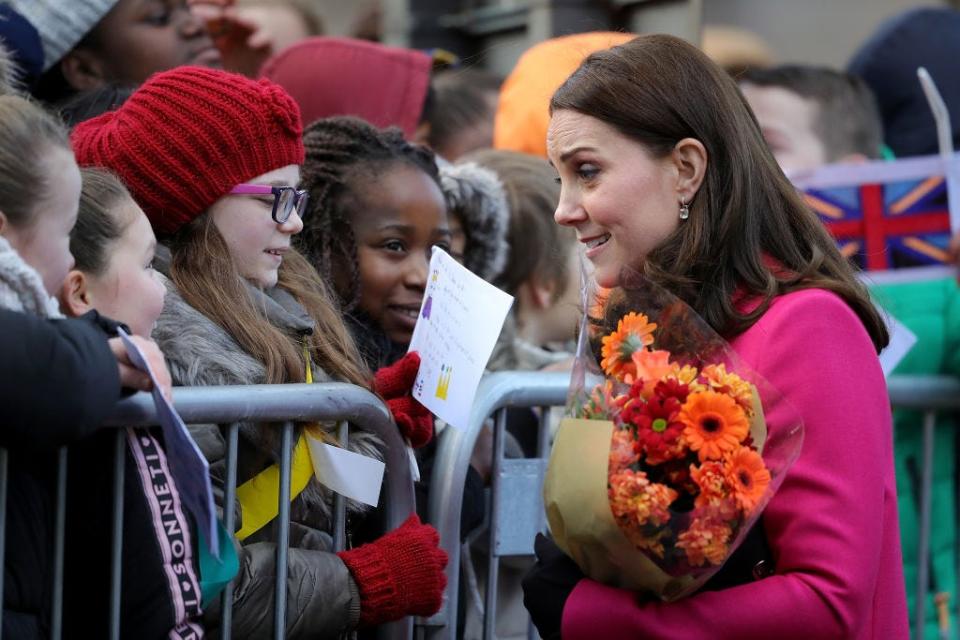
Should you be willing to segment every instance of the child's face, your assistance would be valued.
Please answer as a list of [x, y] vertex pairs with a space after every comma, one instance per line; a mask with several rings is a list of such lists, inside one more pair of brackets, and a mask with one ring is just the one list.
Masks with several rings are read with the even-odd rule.
[[[228, 195], [221, 198], [210, 207], [209, 214], [224, 240], [241, 276], [260, 288], [269, 288], [275, 286], [278, 280], [278, 272], [285, 253], [290, 250], [292, 237], [303, 229], [302, 221], [294, 210], [283, 224], [278, 224], [271, 218], [274, 196], [255, 197], [240, 195]], [[298, 165], [289, 165], [248, 180], [245, 184], [295, 187], [299, 182], [300, 170]]]
[[431, 250], [434, 245], [450, 251], [450, 238], [444, 197], [438, 186], [426, 173], [407, 165], [397, 165], [363, 186], [356, 209], [352, 214], [352, 228], [356, 238], [360, 277], [360, 294], [359, 307], [377, 323], [392, 341], [403, 344], [409, 343], [416, 323], [426, 284]]
[[755, 114], [765, 139], [781, 168], [789, 176], [813, 170], [830, 161], [823, 142], [815, 131], [818, 108], [816, 103], [784, 88], [772, 86], [760, 86], [744, 83], [740, 88]]
[[95, 276], [85, 274], [87, 281], [87, 303], [105, 316], [126, 323], [135, 334], [149, 337], [154, 325], [162, 310], [165, 290], [152, 265], [156, 247], [156, 240], [148, 219], [139, 207], [130, 199], [118, 205], [124, 209], [115, 213], [125, 226], [122, 236], [110, 246], [107, 265], [102, 274]]
[[154, 73], [189, 64], [212, 67], [222, 67], [220, 55], [203, 24], [189, 12], [184, 0], [119, 0], [92, 32], [97, 60], [102, 67], [103, 80], [125, 86], [138, 86]]
[[81, 187], [81, 176], [73, 155], [69, 150], [56, 147], [47, 152], [47, 179], [35, 205], [30, 222], [22, 227], [15, 227], [4, 221], [0, 231], [25, 262], [38, 271], [42, 278], [46, 291], [51, 295], [56, 295], [74, 262], [69, 247], [70, 233], [76, 221]]

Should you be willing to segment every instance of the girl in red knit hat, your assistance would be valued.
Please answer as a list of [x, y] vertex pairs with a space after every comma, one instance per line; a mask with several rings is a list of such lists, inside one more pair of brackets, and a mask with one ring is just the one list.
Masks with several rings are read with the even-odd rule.
[[[303, 227], [300, 216], [308, 197], [296, 188], [304, 155], [300, 114], [294, 101], [277, 85], [215, 70], [185, 67], [155, 75], [116, 110], [80, 124], [71, 135], [79, 163], [110, 168], [129, 186], [168, 252], [160, 252], [157, 267], [169, 277], [164, 307], [153, 335], [166, 355], [176, 385], [255, 384], [293, 382], [339, 380], [367, 387], [369, 376], [318, 273], [291, 246], [291, 240]], [[291, 502], [291, 546], [289, 562], [287, 637], [327, 637], [411, 615], [430, 615], [440, 607], [446, 559], [435, 530], [412, 516], [403, 526], [374, 542], [337, 554], [328, 553], [332, 494], [312, 477]], [[257, 489], [280, 457], [279, 432], [264, 425], [241, 424], [237, 477], [240, 512], [241, 568], [234, 592], [233, 630], [237, 637], [260, 637], [272, 630], [274, 555], [269, 517], [256, 517], [259, 502], [276, 504], [276, 491]], [[215, 482], [223, 483], [226, 445], [219, 425], [193, 425], [190, 430], [210, 463]], [[377, 376], [400, 427], [409, 418], [409, 370], [399, 382], [390, 370]], [[382, 443], [361, 424], [351, 434], [350, 449], [380, 458]], [[210, 624], [220, 617], [216, 603], [205, 613]], [[348, 513], [360, 517], [363, 507], [348, 501]]]

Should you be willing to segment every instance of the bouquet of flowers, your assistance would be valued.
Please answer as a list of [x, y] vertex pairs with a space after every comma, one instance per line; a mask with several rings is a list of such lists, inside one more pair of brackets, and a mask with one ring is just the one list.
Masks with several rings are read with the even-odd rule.
[[796, 416], [769, 434], [764, 418], [763, 403], [781, 402], [778, 393], [740, 362], [730, 347], [687, 305], [647, 280], [636, 277], [628, 288], [597, 292], [582, 325], [567, 414], [557, 433], [545, 480], [544, 493], [548, 521], [555, 541], [592, 579], [674, 600], [697, 590], [721, 567], [755, 523], [800, 451], [803, 429], [797, 412], [779, 410], [778, 415]]

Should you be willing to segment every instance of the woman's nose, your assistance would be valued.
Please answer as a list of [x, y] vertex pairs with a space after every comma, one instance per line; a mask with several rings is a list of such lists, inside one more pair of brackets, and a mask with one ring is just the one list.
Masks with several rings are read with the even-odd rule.
[[578, 201], [568, 196], [562, 194], [553, 218], [558, 224], [566, 226], [573, 226], [586, 220], [586, 214], [583, 208]]

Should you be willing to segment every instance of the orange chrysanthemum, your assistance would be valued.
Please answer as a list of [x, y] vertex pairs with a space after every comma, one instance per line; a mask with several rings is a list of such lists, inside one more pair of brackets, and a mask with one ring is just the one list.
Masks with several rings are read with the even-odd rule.
[[733, 452], [726, 461], [725, 468], [726, 480], [737, 503], [747, 516], [756, 507], [769, 486], [771, 479], [771, 475], [759, 454], [749, 447], [740, 447]]
[[641, 350], [653, 343], [653, 332], [658, 326], [654, 323], [649, 322], [647, 315], [631, 312], [623, 317], [618, 323], [617, 330], [602, 338], [601, 365], [606, 375], [612, 376], [621, 381], [625, 381], [624, 375], [636, 375], [632, 358], [634, 352]]
[[609, 455], [608, 470], [608, 474], [614, 474], [627, 468], [639, 460], [639, 455], [636, 450], [636, 441], [629, 430], [625, 429], [615, 429], [612, 436]]
[[724, 463], [717, 461], [705, 461], [700, 466], [690, 465], [690, 475], [697, 487], [698, 491], [694, 504], [699, 514], [726, 521], [735, 518], [739, 513], [736, 502], [731, 493], [731, 488], [725, 475]]
[[696, 451], [701, 461], [720, 459], [727, 453], [736, 449], [749, 433], [749, 425], [743, 409], [729, 396], [711, 391], [690, 394], [680, 411], [679, 420], [685, 424], [683, 435], [691, 450]]
[[750, 415], [753, 410], [753, 398], [752, 385], [733, 372], [727, 372], [724, 363], [704, 366], [701, 373], [703, 377], [713, 391], [729, 395]]
[[677, 492], [666, 485], [650, 482], [643, 471], [635, 471], [627, 469], [610, 475], [608, 493], [611, 510], [615, 518], [628, 527], [650, 525], [662, 526], [670, 519], [669, 506], [678, 496]]
[[677, 369], [671, 376], [677, 379], [680, 383], [688, 385], [690, 392], [698, 392], [708, 389], [698, 381], [699, 376], [699, 372], [696, 368], [689, 365], [685, 365]]
[[721, 564], [727, 556], [732, 530], [728, 525], [719, 520], [695, 518], [687, 530], [679, 534], [676, 547], [685, 550], [690, 566], [702, 566], [706, 561], [715, 566]]

